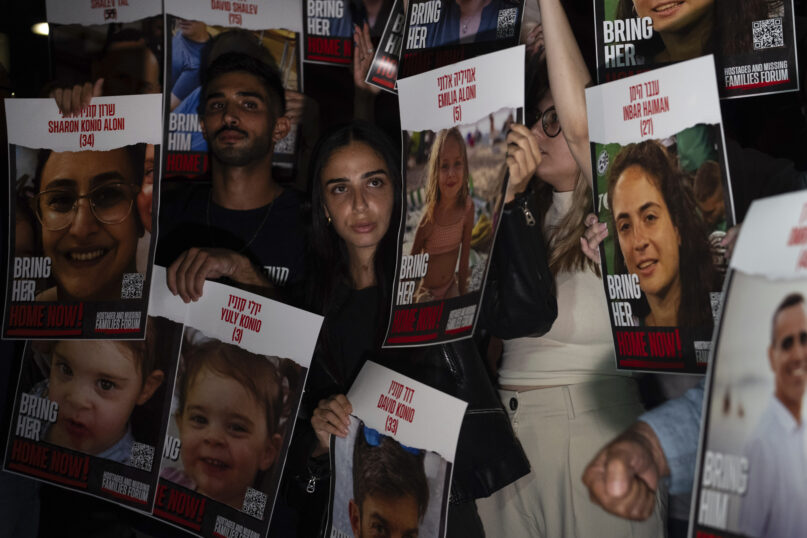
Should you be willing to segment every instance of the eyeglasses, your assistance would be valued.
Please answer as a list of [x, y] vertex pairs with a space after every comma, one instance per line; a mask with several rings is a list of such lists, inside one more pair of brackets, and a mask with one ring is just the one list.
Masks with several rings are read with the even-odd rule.
[[553, 138], [557, 136], [561, 131], [561, 126], [555, 106], [551, 106], [542, 112], [538, 111], [534, 115], [530, 124], [530, 129], [534, 129], [535, 125], [537, 125], [539, 121], [544, 132], [548, 137]]
[[123, 182], [100, 184], [83, 195], [78, 195], [75, 191], [68, 189], [49, 189], [36, 194], [32, 200], [32, 206], [39, 221], [45, 228], [51, 231], [57, 231], [69, 227], [74, 221], [78, 206], [78, 202], [82, 199], [87, 198], [92, 213], [97, 220], [105, 224], [120, 224], [130, 215], [134, 199], [141, 188], [133, 184]]

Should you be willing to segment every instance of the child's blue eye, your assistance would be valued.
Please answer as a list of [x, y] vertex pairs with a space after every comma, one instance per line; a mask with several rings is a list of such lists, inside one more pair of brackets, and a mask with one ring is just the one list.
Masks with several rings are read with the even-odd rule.
[[235, 433], [240, 434], [249, 433], [249, 429], [245, 426], [240, 424], [234, 423], [230, 425], [230, 429]]
[[197, 425], [206, 425], [208, 421], [207, 421], [206, 417], [202, 415], [194, 414], [189, 417], [189, 421], [196, 424]]
[[73, 373], [72, 370], [68, 364], [64, 362], [61, 361], [57, 363], [56, 367], [59, 373], [65, 376], [72, 376]]

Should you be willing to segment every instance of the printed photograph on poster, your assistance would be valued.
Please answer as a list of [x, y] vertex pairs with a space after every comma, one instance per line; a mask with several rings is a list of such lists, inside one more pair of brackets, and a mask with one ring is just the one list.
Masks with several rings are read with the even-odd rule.
[[[6, 103], [9, 133], [9, 214], [11, 218], [9, 252], [12, 269], [8, 272], [3, 333], [4, 338], [143, 338], [148, 300], [150, 269], [154, 254], [156, 224], [154, 218], [158, 205], [158, 178], [154, 178], [154, 163], [159, 161], [161, 95], [152, 95], [97, 98], [76, 117], [62, 117], [53, 99], [14, 100]], [[40, 124], [41, 130], [31, 128]]]
[[403, 35], [405, 16], [403, 0], [394, 0], [388, 19], [365, 80], [366, 83], [392, 93], [397, 93], [397, 74]]
[[110, 340], [88, 341], [64, 340], [31, 342], [26, 346], [20, 374], [5, 459], [6, 470], [122, 504], [133, 509], [150, 512], [155, 493], [176, 363], [182, 332], [182, 325], [163, 317], [149, 317], [146, 340]]
[[755, 201], [747, 214], [735, 246], [727, 279], [726, 296], [715, 338], [713, 360], [707, 381], [691, 518], [693, 535], [765, 537], [800, 535], [807, 526], [807, 514], [797, 508], [807, 501], [807, 460], [803, 431], [804, 395], [807, 382], [807, 195], [800, 191]]
[[[185, 307], [185, 325], [171, 400], [168, 424], [153, 514], [157, 518], [200, 536], [225, 536], [235, 531], [261, 537], [267, 533], [305, 380], [322, 318], [245, 291], [209, 281], [199, 301], [188, 305], [166, 291], [157, 298], [164, 310], [181, 311]], [[166, 287], [164, 267], [155, 268], [155, 288]]]
[[404, 35], [398, 77], [405, 78], [485, 54], [518, 45], [524, 5], [524, 0], [491, 0], [487, 2], [462, 2], [455, 0], [410, 0], [405, 19]]
[[523, 73], [524, 49], [520, 47], [480, 57], [407, 79], [399, 89], [403, 130], [405, 211], [403, 215], [391, 319], [385, 342], [386, 347], [426, 345], [468, 337], [473, 333], [503, 201], [507, 175], [505, 138], [510, 125], [523, 115], [523, 87], [514, 82], [507, 93], [494, 88], [504, 74]]
[[333, 510], [333, 521], [329, 537], [334, 538], [366, 537], [379, 525], [388, 530], [389, 535], [428, 537], [439, 537], [444, 535], [447, 496], [450, 484], [451, 465], [435, 452], [404, 446], [391, 437], [369, 427], [351, 414], [347, 439], [335, 438], [332, 446], [334, 463]]
[[325, 535], [334, 538], [364, 537], [376, 534], [375, 529], [384, 529], [389, 536], [445, 537], [452, 466], [465, 403], [373, 362], [368, 362], [363, 367], [347, 396], [353, 407], [347, 437], [331, 437], [330, 457], [332, 470], [329, 518]]
[[[282, 86], [286, 89], [287, 110], [297, 98], [288, 92], [302, 92], [300, 70], [299, 34], [286, 29], [244, 29], [236, 27], [215, 26], [199, 20], [187, 20], [179, 17], [182, 13], [180, 3], [167, 18], [168, 42], [168, 62], [166, 90], [170, 92], [166, 121], [166, 152], [165, 177], [171, 179], [183, 177], [191, 178], [204, 175], [208, 169], [208, 147], [198, 115], [201, 102], [201, 77], [211, 63], [224, 54], [232, 52], [246, 53], [274, 67], [280, 74]], [[274, 145], [273, 167], [281, 177], [292, 176], [298, 127], [294, 121], [292, 128], [286, 137]]]
[[796, 536], [807, 527], [807, 513], [794, 508], [807, 501], [807, 459], [799, 424], [803, 419], [805, 384], [807, 380], [807, 280], [774, 280], [733, 270], [729, 285], [716, 347], [705, 415], [707, 419], [701, 445], [700, 472], [697, 476], [693, 519], [696, 531], [751, 537], [776, 536]]
[[355, 26], [361, 28], [367, 23], [373, 41], [377, 42], [390, 16], [393, 0], [309, 0], [304, 3], [304, 43], [305, 49], [304, 58], [305, 62], [340, 65], [348, 65], [352, 63], [354, 42], [353, 38]]
[[710, 54], [716, 57], [718, 84], [721, 98], [742, 97], [787, 91], [797, 91], [799, 87], [793, 0], [752, 0], [743, 4], [740, 10], [733, 2], [688, 2], [659, 6], [647, 0], [594, 0], [598, 79], [601, 83], [618, 79], [672, 63]]
[[[726, 268], [725, 247], [720, 245], [733, 221], [732, 202], [723, 150], [723, 137], [714, 82], [710, 93], [706, 87], [694, 107], [690, 102], [693, 82], [674, 79], [682, 74], [666, 70], [682, 68], [673, 66], [607, 84], [587, 91], [589, 107], [605, 107], [609, 112], [589, 114], [596, 121], [591, 135], [592, 165], [595, 172], [594, 198], [599, 221], [608, 224], [608, 238], [600, 245], [604, 286], [610, 310], [618, 368], [699, 373], [706, 370], [712, 334]], [[701, 77], [711, 73], [710, 58], [688, 63], [693, 71], [706, 68]], [[710, 105], [716, 108], [707, 115], [702, 114]]]

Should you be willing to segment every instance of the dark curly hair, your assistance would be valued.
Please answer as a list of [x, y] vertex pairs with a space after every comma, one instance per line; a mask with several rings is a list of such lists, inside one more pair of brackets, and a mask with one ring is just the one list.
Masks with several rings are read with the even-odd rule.
[[[612, 208], [611, 229], [616, 231], [616, 226], [613, 201], [614, 191], [622, 173], [631, 166], [639, 166], [645, 171], [661, 194], [667, 206], [671, 219], [681, 238], [679, 250], [679, 273], [683, 292], [677, 314], [678, 326], [710, 326], [713, 322], [709, 298], [709, 292], [715, 289], [716, 279], [708, 237], [708, 231], [697, 209], [693, 195], [675, 161], [659, 141], [650, 140], [625, 146], [617, 155], [609, 173], [607, 192], [608, 207]], [[615, 262], [614, 273], [628, 273], [622, 253], [620, 248], [615, 250]]]

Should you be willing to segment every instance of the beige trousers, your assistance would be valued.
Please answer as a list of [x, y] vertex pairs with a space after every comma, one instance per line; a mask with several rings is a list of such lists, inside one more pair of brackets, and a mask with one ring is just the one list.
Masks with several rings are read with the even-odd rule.
[[519, 392], [499, 390], [502, 401], [509, 414], [515, 431], [531, 463], [531, 473], [487, 498], [477, 500], [479, 514], [484, 524], [487, 538], [543, 537], [547, 538], [638, 537], [658, 538], [665, 536], [666, 520], [666, 492], [660, 493], [655, 513], [646, 522], [632, 522], [609, 514], [592, 502], [581, 478], [585, 468], [598, 451], [635, 420], [642, 411], [634, 379], [615, 377], [609, 380]]

